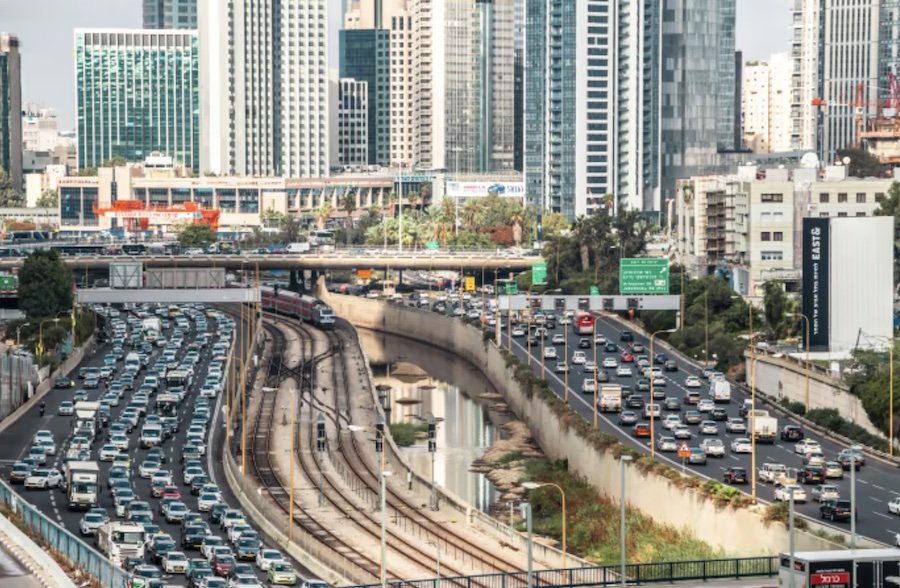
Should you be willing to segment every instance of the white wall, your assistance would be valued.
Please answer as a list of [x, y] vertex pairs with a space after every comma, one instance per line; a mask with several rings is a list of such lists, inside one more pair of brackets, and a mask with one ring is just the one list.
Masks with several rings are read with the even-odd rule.
[[893, 231], [894, 219], [890, 217], [847, 217], [843, 218], [832, 218], [830, 224], [830, 259], [829, 348], [831, 352], [846, 350], [856, 347], [858, 339], [861, 346], [885, 346], [893, 335]]

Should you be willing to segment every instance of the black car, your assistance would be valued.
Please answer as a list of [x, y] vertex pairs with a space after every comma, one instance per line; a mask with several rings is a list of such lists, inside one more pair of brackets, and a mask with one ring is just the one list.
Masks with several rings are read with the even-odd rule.
[[664, 365], [669, 358], [665, 354], [661, 353], [656, 353], [653, 359], [655, 365]]
[[190, 550], [199, 550], [203, 540], [207, 535], [206, 530], [201, 526], [190, 526], [183, 532], [182, 541], [183, 549]]
[[581, 349], [589, 349], [592, 347], [592, 343], [591, 339], [585, 338], [581, 338], [578, 343], [578, 348]]
[[634, 341], [634, 337], [632, 332], [628, 330], [623, 330], [620, 334], [620, 340], [624, 342], [632, 342]]
[[744, 467], [733, 466], [726, 469], [723, 475], [723, 482], [730, 484], [747, 484], [747, 473]]
[[618, 347], [616, 343], [612, 342], [607, 342], [605, 346], [605, 351], [608, 353], [617, 353], [618, 351]]
[[710, 411], [710, 416], [711, 420], [716, 421], [727, 421], [728, 417], [728, 412], [723, 408], [717, 407]]
[[833, 521], [840, 520], [849, 520], [851, 516], [851, 505], [850, 500], [841, 499], [837, 500], [828, 500], [821, 503], [819, 510], [820, 518]]
[[797, 479], [800, 483], [809, 484], [822, 484], [825, 480], [824, 473], [824, 469], [819, 466], [804, 465], [799, 471]]
[[215, 524], [219, 524], [222, 515], [228, 508], [227, 504], [222, 503], [218, 503], [213, 505], [209, 513], [209, 521]]
[[630, 395], [626, 400], [626, 407], [630, 409], [643, 409], [645, 402], [641, 396], [637, 395]]
[[796, 425], [788, 425], [783, 427], [780, 433], [780, 437], [782, 441], [790, 441], [795, 442], [804, 439], [805, 434], [802, 428]]
[[72, 389], [75, 385], [75, 381], [72, 380], [66, 377], [61, 377], [56, 379], [54, 384], [54, 388], [59, 389]]

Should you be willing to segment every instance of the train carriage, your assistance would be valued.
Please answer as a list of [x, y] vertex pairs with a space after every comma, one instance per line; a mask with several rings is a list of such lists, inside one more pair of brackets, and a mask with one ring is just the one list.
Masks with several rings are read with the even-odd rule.
[[298, 318], [324, 330], [332, 330], [335, 325], [335, 316], [333, 310], [319, 299], [280, 288], [261, 287], [261, 301], [263, 309], [281, 314]]

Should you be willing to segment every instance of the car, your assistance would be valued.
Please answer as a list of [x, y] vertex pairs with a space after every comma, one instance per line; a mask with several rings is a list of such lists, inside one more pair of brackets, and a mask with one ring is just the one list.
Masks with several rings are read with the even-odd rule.
[[805, 436], [803, 429], [799, 426], [795, 425], [786, 425], [781, 430], [780, 435], [781, 441], [794, 441], [794, 442], [803, 440]]
[[701, 400], [699, 392], [695, 391], [688, 391], [684, 397], [684, 404], [689, 405], [698, 405]]
[[563, 362], [559, 362], [555, 364], [555, 370], [554, 368], [555, 373], [560, 374], [564, 374], [569, 372], [569, 368], [567, 364]]
[[844, 470], [849, 470], [853, 466], [858, 470], [865, 465], [865, 459], [862, 452], [855, 452], [850, 449], [844, 449], [837, 455], [837, 460], [842, 466]]
[[709, 420], [705, 420], [700, 423], [699, 432], [702, 435], [717, 435], [719, 431], [717, 423], [713, 421]]
[[678, 450], [678, 445], [676, 441], [673, 437], [661, 435], [658, 439], [656, 445], [658, 451], [663, 452], [674, 452]]
[[[667, 383], [666, 379], [661, 376], [654, 376], [652, 379], [652, 388], [662, 388], [666, 387]], [[661, 391], [658, 392], [662, 393]]]
[[255, 532], [252, 527], [244, 523], [245, 524], [236, 524], [229, 528], [227, 534], [228, 539], [231, 543], [235, 543], [246, 533]]
[[606, 369], [615, 369], [618, 367], [618, 363], [616, 359], [611, 357], [606, 357], [602, 363], [602, 367]]
[[824, 454], [820, 451], [814, 451], [803, 455], [803, 461], [804, 465], [820, 466], [824, 466], [826, 459]]
[[633, 436], [638, 438], [643, 437], [649, 438], [651, 434], [650, 427], [649, 423], [636, 423], [633, 427], [632, 432]]
[[555, 347], [545, 347], [543, 354], [544, 359], [556, 359], [558, 356]]
[[665, 371], [673, 372], [678, 370], [678, 367], [676, 361], [671, 359], [669, 359], [664, 362], [663, 367]]
[[656, 365], [664, 365], [667, 360], [669, 359], [667, 355], [663, 353], [656, 353], [653, 358], [653, 363]]
[[520, 326], [515, 326], [511, 331], [512, 336], [517, 338], [520, 337], [524, 337], [526, 333], [524, 328]]
[[828, 500], [836, 500], [840, 498], [839, 490], [836, 485], [828, 484], [822, 484], [813, 487], [811, 491], [811, 497], [814, 502], [822, 502]]
[[55, 380], [54, 385], [54, 389], [72, 389], [75, 385], [75, 381], [69, 378], [65, 377], [60, 377]]
[[721, 439], [715, 438], [706, 438], [701, 443], [701, 447], [708, 456], [713, 457], [724, 457], [725, 453], [725, 446]]
[[633, 374], [632, 370], [629, 366], [621, 365], [617, 368], [616, 373], [616, 377], [631, 377]]
[[737, 454], [745, 453], [749, 454], [752, 450], [752, 446], [751, 441], [749, 438], [740, 437], [735, 439], [731, 442], [731, 452]]
[[244, 534], [234, 543], [237, 559], [244, 560], [255, 560], [260, 547], [260, 543], [258, 539], [254, 537], [249, 537]]
[[107, 444], [102, 446], [98, 454], [99, 460], [109, 462], [114, 461], [115, 457], [120, 453], [119, 449], [115, 445]]
[[650, 391], [650, 383], [649, 379], [645, 378], [640, 378], [636, 384], [636, 390], [640, 392], [643, 391]]
[[684, 412], [683, 418], [684, 422], [691, 425], [698, 425], [704, 420], [702, 415], [699, 411], [693, 410], [689, 410]]
[[850, 520], [852, 511], [851, 506], [851, 501], [843, 499], [824, 500], [820, 505], [819, 510], [819, 514], [822, 519], [827, 519], [833, 522], [839, 520]]
[[679, 424], [672, 427], [671, 431], [673, 436], [677, 439], [682, 440], [688, 440], [692, 438], [692, 434], [688, 426], [684, 424]]
[[267, 571], [273, 563], [280, 561], [285, 561], [284, 555], [279, 551], [275, 549], [265, 548], [260, 548], [257, 554], [255, 563], [258, 568], [263, 571]]
[[747, 431], [746, 425], [743, 419], [736, 417], [732, 417], [727, 420], [725, 425], [725, 429], [727, 433], [745, 434]]
[[178, 501], [169, 504], [166, 509], [164, 515], [167, 522], [171, 524], [182, 521], [188, 512], [187, 506], [183, 503]]
[[888, 504], [888, 513], [898, 515], [900, 515], [900, 497], [894, 497]]
[[697, 405], [697, 410], [703, 413], [709, 413], [715, 408], [715, 404], [712, 400], [708, 399], [702, 399]]
[[620, 332], [620, 340], [623, 342], [629, 343], [634, 341], [634, 337], [632, 332], [628, 330], [624, 330]]
[[652, 415], [653, 419], [660, 419], [661, 415], [661, 408], [659, 404], [651, 403], [653, 404], [645, 404], [643, 411], [643, 419], [650, 419]]
[[215, 575], [226, 578], [236, 563], [234, 556], [225, 554], [226, 555], [215, 555], [210, 562]]
[[844, 471], [842, 466], [839, 462], [835, 461], [826, 461], [823, 466], [824, 475], [825, 479], [843, 479], [844, 475]]
[[732, 466], [727, 468], [723, 474], [723, 482], [734, 485], [739, 484], [746, 484], [748, 481], [747, 472], [744, 467], [736, 466]]
[[607, 341], [604, 347], [604, 350], [608, 353], [616, 353], [620, 350], [619, 349], [617, 344], [611, 341]]
[[582, 351], [575, 351], [572, 356], [571, 363], [574, 365], [583, 365], [586, 360], [586, 354]]
[[700, 447], [690, 447], [690, 454], [687, 459], [687, 463], [693, 465], [707, 465], [707, 455], [705, 451]]
[[634, 355], [629, 351], [626, 350], [621, 353], [619, 359], [624, 363], [633, 363], [635, 359]]
[[27, 489], [46, 489], [59, 487], [62, 477], [59, 471], [54, 468], [49, 469], [38, 469], [31, 473], [24, 481], [24, 487]]
[[667, 414], [662, 420], [662, 428], [667, 430], [671, 430], [677, 425], [681, 424], [681, 419], [679, 415], [675, 414]]
[[638, 422], [638, 415], [634, 412], [630, 410], [624, 410], [619, 413], [618, 424], [623, 425], [633, 425]]
[[104, 524], [107, 520], [107, 517], [95, 512], [87, 512], [82, 518], [79, 524], [79, 530], [82, 535], [86, 536], [91, 535], [95, 535], [100, 526]]
[[814, 452], [821, 452], [822, 450], [820, 445], [817, 441], [810, 439], [803, 439], [794, 445], [794, 449], [793, 450], [795, 454], [805, 455]]
[[74, 413], [74, 403], [71, 401], [62, 401], [58, 407], [58, 416], [72, 416]]
[[564, 345], [566, 342], [566, 338], [564, 334], [555, 334], [552, 336], [551, 343], [554, 345]]
[[284, 561], [279, 561], [272, 564], [266, 571], [267, 580], [270, 584], [277, 585], [295, 585], [297, 581], [297, 575], [293, 567], [288, 563]]
[[583, 373], [595, 373], [597, 367], [595, 362], [591, 360], [587, 360], [583, 365]]
[[713, 421], [722, 422], [726, 421], [729, 417], [727, 410], [721, 407], [717, 407], [709, 412], [709, 416]]
[[201, 492], [198, 499], [197, 506], [197, 510], [200, 512], [209, 512], [215, 504], [221, 502], [221, 496], [215, 492]]
[[594, 380], [590, 378], [585, 378], [582, 383], [581, 392], [586, 394], [590, 394], [594, 393], [597, 389], [596, 385]]
[[97, 377], [86, 378], [83, 383], [84, 389], [94, 389], [98, 388], [100, 383], [99, 378], [99, 373]]
[[158, 534], [151, 539], [148, 546], [148, 551], [151, 559], [157, 563], [160, 563], [168, 552], [176, 550], [176, 545], [172, 537], [167, 534]]
[[182, 574], [186, 573], [188, 566], [188, 560], [184, 553], [179, 551], [168, 551], [163, 557], [161, 562], [164, 572], [170, 574]]
[[590, 339], [586, 338], [580, 338], [578, 342], [578, 348], [581, 349], [591, 349], [592, 347], [592, 343]]
[[688, 376], [685, 380], [684, 384], [686, 388], [698, 388], [702, 385], [701, 381], [698, 377], [694, 376]]
[[776, 488], [774, 496], [775, 501], [789, 502], [792, 494], [795, 503], [803, 503], [807, 502], [807, 496], [805, 490], [800, 485], [794, 484], [786, 484]]
[[800, 483], [807, 484], [818, 484], [823, 483], [825, 479], [824, 474], [824, 468], [820, 466], [809, 465], [805, 465], [797, 472], [797, 478]]

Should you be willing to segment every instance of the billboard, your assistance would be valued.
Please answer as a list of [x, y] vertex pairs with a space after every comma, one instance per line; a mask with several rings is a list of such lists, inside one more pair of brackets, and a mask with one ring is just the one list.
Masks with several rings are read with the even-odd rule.
[[446, 196], [455, 198], [484, 197], [491, 195], [506, 197], [520, 198], [524, 199], [525, 195], [525, 186], [524, 182], [468, 182], [446, 181]]
[[620, 260], [619, 284], [620, 294], [669, 294], [669, 260], [664, 258], [624, 258]]
[[829, 232], [830, 226], [828, 218], [804, 218], [802, 230], [802, 311], [809, 321], [809, 348], [827, 349], [829, 342], [829, 298], [830, 286], [829, 277], [830, 245]]

